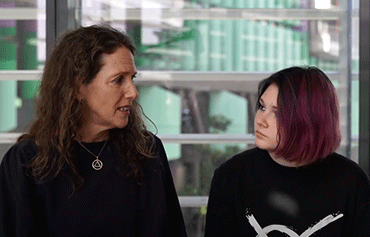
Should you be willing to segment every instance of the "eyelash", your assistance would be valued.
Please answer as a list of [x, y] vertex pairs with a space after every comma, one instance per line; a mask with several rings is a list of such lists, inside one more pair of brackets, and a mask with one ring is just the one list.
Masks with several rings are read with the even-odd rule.
[[260, 102], [258, 108], [259, 110], [263, 110], [261, 109], [265, 108]]
[[[124, 79], [124, 77], [122, 76], [120, 76], [118, 77], [113, 80], [112, 81], [112, 82], [117, 84], [121, 84]], [[131, 78], [132, 82], [136, 77], [136, 75], [133, 75]]]
[[115, 78], [112, 82], [119, 84], [123, 81], [123, 77], [122, 76], [118, 76], [120, 77]]
[[[265, 106], [263, 105], [259, 102], [259, 104], [258, 109], [262, 111], [266, 110], [265, 109]], [[277, 117], [277, 111], [272, 112], [274, 113], [275, 117]]]

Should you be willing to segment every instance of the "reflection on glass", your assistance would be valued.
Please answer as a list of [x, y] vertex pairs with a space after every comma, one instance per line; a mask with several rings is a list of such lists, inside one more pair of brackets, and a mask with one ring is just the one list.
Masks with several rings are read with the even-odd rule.
[[187, 234], [190, 237], [199, 237], [204, 236], [205, 222], [206, 218], [206, 207], [195, 207], [189, 208], [191, 207], [185, 207], [187, 208], [182, 208], [182, 212], [184, 217]]
[[[37, 0], [33, 1], [0, 1], [0, 10], [10, 9], [14, 10], [14, 19], [0, 19], [0, 46], [1, 50], [0, 59], [0, 70], [14, 71], [15, 70], [37, 70], [44, 63], [45, 55], [45, 13], [41, 14], [37, 9], [45, 9], [45, 0]], [[15, 132], [20, 130], [29, 123], [32, 113], [33, 99], [39, 82], [29, 81], [20, 82], [7, 80], [3, 77], [0, 81], [0, 132]], [[21, 20], [23, 16], [17, 9], [28, 9], [37, 13], [35, 19], [29, 20]]]
[[248, 148], [254, 147], [254, 145], [247, 146], [245, 143], [244, 147], [239, 144], [216, 144], [204, 145], [200, 144], [188, 145], [182, 145], [181, 163], [175, 160], [170, 161], [171, 168], [173, 172], [175, 185], [177, 191], [180, 196], [208, 196], [212, 177], [214, 170], [220, 166], [224, 162], [236, 154]]
[[[281, 19], [273, 20], [243, 20], [241, 15], [236, 20], [218, 19], [216, 13], [208, 12], [201, 12], [211, 19], [191, 19], [191, 11], [185, 11], [191, 9], [197, 10], [202, 9], [235, 9], [268, 8], [299, 9], [308, 9], [316, 7], [313, 1], [302, 4], [300, 0], [280, 1], [269, 0], [241, 1], [218, 0], [212, 1], [171, 1], [167, 2], [154, 0], [130, 1], [124, 1], [120, 4], [114, 1], [109, 4], [105, 1], [84, 0], [82, 4], [82, 25], [88, 25], [103, 22], [109, 22], [112, 26], [127, 31], [134, 39], [139, 52], [136, 58], [137, 67], [141, 70], [202, 71], [222, 71], [259, 72], [266, 71], [271, 72], [295, 65], [315, 65], [326, 71], [337, 71], [339, 58], [338, 37], [338, 21], [316, 21]], [[330, 8], [338, 7], [329, 3]]]
[[[82, 0], [78, 11], [81, 26], [104, 23], [127, 32], [132, 36], [139, 51], [135, 59], [139, 72], [146, 71], [150, 73], [157, 71], [168, 72], [168, 83], [158, 84], [137, 81], [140, 102], [146, 114], [155, 123], [156, 128], [147, 120], [148, 128], [159, 134], [205, 133], [222, 134], [242, 134], [253, 133], [253, 125], [256, 83], [251, 74], [264, 72], [268, 74], [292, 65], [314, 65], [325, 71], [338, 72], [339, 56], [339, 21], [295, 20], [284, 19], [270, 20], [221, 19], [216, 17], [205, 19], [191, 19], [191, 14], [196, 11], [205, 15], [226, 9], [233, 14], [244, 9], [257, 9], [268, 8], [277, 11], [284, 9], [310, 9], [319, 8], [318, 4], [326, 3], [325, 8], [339, 8], [331, 3], [340, 1], [311, 0], [307, 1], [295, 0], [278, 1], [274, 0], [178, 0], [174, 1], [152, 0], [127, 0], [117, 1], [95, 0]], [[214, 169], [231, 156], [249, 147], [245, 144], [225, 144], [193, 145], [173, 143], [165, 143], [178, 194], [182, 196], [208, 195], [210, 182]], [[42, 69], [45, 59], [45, 17], [39, 17], [33, 21], [21, 21], [16, 19], [9, 21], [0, 20], [0, 49], [6, 53], [0, 54], [0, 70]], [[0, 132], [20, 132], [25, 130], [32, 118], [34, 110], [34, 95], [38, 83], [0, 80]], [[229, 81], [205, 81], [202, 88], [195, 90], [190, 85], [195, 84], [189, 73], [189, 80], [176, 78], [174, 72], [212, 72], [218, 74], [222, 71], [232, 82], [233, 73], [245, 73], [244, 87], [231, 87]], [[189, 236], [203, 236], [205, 207], [183, 209]], [[352, 134], [358, 136], [359, 103], [358, 88], [358, 79], [352, 82]], [[359, 26], [358, 18], [353, 20], [354, 32], [352, 39], [355, 44], [352, 64], [354, 73], [359, 71], [359, 53], [358, 44]], [[13, 8], [20, 7], [16, 1], [0, 1], [0, 8]], [[33, 0], [28, 7], [45, 9], [46, 0]], [[352, 159], [358, 160], [357, 144], [353, 146]], [[341, 98], [341, 103], [345, 104], [348, 98]], [[0, 154], [7, 149], [0, 146]], [[198, 84], [206, 79], [200, 76]]]
[[[158, 0], [118, 1], [83, 0], [81, 6], [82, 26], [104, 22], [129, 33], [135, 41], [138, 51], [135, 60], [138, 71], [159, 71], [168, 73], [168, 81], [159, 83], [147, 81], [137, 81], [144, 112], [154, 121], [156, 128], [148, 122], [148, 127], [159, 134], [208, 133], [244, 134], [253, 132], [253, 123], [256, 85], [259, 81], [249, 73], [263, 73], [267, 75], [280, 69], [296, 65], [307, 65], [316, 66], [325, 71], [335, 73], [339, 73], [339, 32], [340, 22], [336, 20], [312, 20], [284, 19], [285, 11], [291, 9], [339, 9], [338, 3], [323, 1], [308, 1], [292, 0], [286, 1], [264, 0], [240, 1], [220, 0], [164, 1]], [[176, 72], [195, 72], [223, 73], [232, 80], [233, 73], [245, 73], [245, 85], [251, 89], [232, 87], [225, 81], [210, 80], [211, 75], [199, 77], [198, 86], [204, 81], [205, 89], [194, 89], [191, 81], [176, 78]], [[251, 20], [243, 19], [243, 10], [259, 10], [272, 9], [276, 12], [283, 11], [276, 20]], [[171, 159], [177, 160], [181, 153], [180, 144], [167, 144]], [[213, 128], [220, 122], [229, 123], [226, 129]], [[353, 57], [353, 69], [358, 71], [358, 57]], [[353, 110], [353, 124], [359, 114]], [[153, 98], [151, 93], [156, 96], [156, 103], [145, 98]], [[338, 90], [345, 90], [342, 84], [338, 82]], [[203, 19], [193, 13], [209, 17]], [[217, 13], [227, 17], [217, 17]], [[353, 88], [357, 89], [355, 81]], [[359, 93], [352, 93], [353, 97]], [[356, 98], [351, 99], [356, 103]]]

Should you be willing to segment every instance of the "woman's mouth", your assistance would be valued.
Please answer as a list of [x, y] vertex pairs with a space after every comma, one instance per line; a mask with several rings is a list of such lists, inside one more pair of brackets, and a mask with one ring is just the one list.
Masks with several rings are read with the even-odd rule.
[[118, 110], [122, 112], [129, 112], [130, 108], [127, 106], [123, 106], [125, 107], [119, 107]]
[[268, 137], [266, 135], [258, 131], [255, 131], [255, 135], [260, 138]]

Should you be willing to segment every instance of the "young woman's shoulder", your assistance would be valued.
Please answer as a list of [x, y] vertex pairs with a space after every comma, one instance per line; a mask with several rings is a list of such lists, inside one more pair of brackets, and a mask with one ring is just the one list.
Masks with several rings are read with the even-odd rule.
[[369, 183], [369, 178], [368, 176], [360, 166], [354, 161], [348, 158], [336, 153], [334, 153], [328, 157], [329, 162], [330, 166], [329, 166], [333, 171], [334, 172], [339, 176], [349, 180], [352, 180], [356, 182], [360, 181], [361, 182]]
[[260, 158], [268, 156], [267, 152], [258, 148], [252, 148], [239, 153], [235, 155], [223, 163], [218, 169], [223, 171], [224, 172], [236, 172], [239, 170], [246, 170], [246, 168], [250, 167], [254, 167]]

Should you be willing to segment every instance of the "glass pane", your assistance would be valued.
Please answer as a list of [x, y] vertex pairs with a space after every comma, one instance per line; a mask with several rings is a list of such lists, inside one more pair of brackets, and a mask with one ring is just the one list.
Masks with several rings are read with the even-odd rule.
[[[0, 10], [3, 14], [0, 14], [0, 50], [1, 48], [0, 60], [0, 133], [6, 132], [15, 133], [27, 130], [34, 113], [34, 96], [38, 83], [37, 81], [20, 81], [10, 80], [12, 73], [16, 73], [25, 70], [37, 70], [41, 69], [46, 57], [46, 47], [45, 43], [46, 31], [46, 23], [45, 0], [36, 0], [32, 1], [0, 1]], [[4, 154], [10, 147], [12, 143], [7, 142], [0, 144], [0, 157], [2, 158]], [[3, 142], [8, 140], [4, 138]]]
[[[173, 172], [174, 183], [179, 196], [208, 196], [212, 177], [215, 169], [234, 155], [243, 151], [243, 150], [255, 147], [253, 144], [248, 144], [216, 143], [218, 144], [195, 144], [181, 145], [181, 160], [170, 160], [171, 169], [176, 172]], [[171, 151], [166, 150], [167, 154]]]
[[19, 75], [26, 70], [32, 75], [31, 71], [36, 71], [42, 69], [46, 56], [46, 47], [45, 43], [46, 33], [46, 25], [45, 0], [36, 0], [32, 1], [0, 1], [0, 50], [1, 48], [0, 60], [0, 132], [20, 132], [25, 130], [30, 122], [34, 113], [34, 97], [39, 83], [36, 81], [20, 81], [13, 79], [13, 75]]
[[[136, 82], [140, 95], [140, 101], [146, 114], [155, 123], [156, 128], [148, 122], [148, 128], [160, 134], [184, 134], [191, 133], [220, 134], [248, 134], [253, 132], [254, 107], [258, 82], [277, 70], [294, 65], [314, 65], [326, 71], [338, 90], [342, 112], [345, 111], [349, 98], [341, 95], [346, 95], [347, 85], [341, 79], [340, 59], [347, 56], [341, 54], [340, 31], [343, 23], [339, 19], [339, 13], [334, 11], [322, 19], [308, 20], [311, 13], [305, 12], [301, 13], [305, 20], [283, 18], [295, 13], [287, 11], [297, 9], [324, 9], [338, 10], [339, 6], [333, 4], [344, 1], [316, 0], [289, 0], [285, 1], [265, 0], [232, 1], [228, 0], [124, 0], [120, 1], [82, 0], [77, 6], [76, 17], [82, 26], [104, 23], [126, 32], [133, 37], [139, 52], [135, 59], [139, 73]], [[30, 70], [41, 69], [45, 60], [45, 0], [27, 1], [28, 5], [21, 5], [16, 1], [1, 1], [0, 10], [7, 9], [27, 8], [29, 13], [35, 16], [33, 20], [24, 20], [23, 15], [16, 12], [15, 19], [0, 19], [0, 48], [7, 53], [0, 55], [0, 132], [17, 132], [24, 131], [32, 118], [34, 109], [34, 95], [38, 82], [8, 80], [2, 76], [1, 70]], [[253, 142], [248, 141], [244, 143], [211, 144], [193, 144], [165, 143], [165, 148], [169, 158], [176, 188], [179, 196], [207, 196], [214, 169], [233, 155], [245, 149], [253, 147]], [[358, 14], [359, 0], [354, 0], [353, 5], [354, 11], [352, 25], [352, 94], [351, 101], [352, 159], [358, 161], [359, 101], [358, 90], [359, 50], [359, 21]], [[187, 208], [183, 210], [189, 236], [203, 236], [206, 207]], [[346, 132], [347, 124], [346, 113], [342, 113], [342, 133]], [[9, 144], [0, 144], [0, 156], [9, 148]], [[264, 8], [271, 10], [267, 16]], [[252, 16], [259, 13], [261, 19]], [[345, 153], [343, 146], [340, 153]]]
[[188, 237], [199, 237], [204, 236], [205, 221], [206, 211], [206, 207], [185, 207], [187, 208], [182, 208], [182, 212], [185, 220], [185, 224], [187, 232]]
[[352, 136], [351, 155], [351, 159], [358, 162], [359, 146], [359, 133], [360, 129], [359, 124], [360, 124], [359, 119], [360, 115], [359, 104], [359, 56], [360, 53], [359, 42], [360, 33], [359, 8], [360, 0], [353, 0], [352, 3], [353, 12], [352, 19], [352, 55], [351, 53], [352, 59], [352, 87], [351, 94], [352, 92], [351, 101], [351, 130]]

